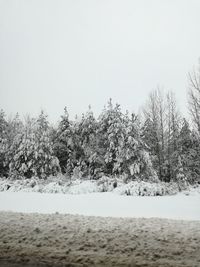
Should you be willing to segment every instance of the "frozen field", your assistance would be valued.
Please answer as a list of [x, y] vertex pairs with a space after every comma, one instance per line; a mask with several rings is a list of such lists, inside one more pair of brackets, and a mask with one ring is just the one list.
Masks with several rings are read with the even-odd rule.
[[178, 194], [173, 196], [151, 197], [144, 197], [122, 196], [112, 193], [95, 193], [75, 195], [63, 194], [54, 194], [36, 193], [28, 192], [30, 193], [20, 192], [0, 192], [0, 211], [26, 212], [49, 213], [54, 213], [56, 212], [66, 214], [93, 216], [127, 217], [139, 217], [150, 218], [155, 217], [171, 219], [186, 220], [200, 220], [200, 194], [191, 193], [190, 195]]
[[0, 266], [9, 267], [45, 267], [49, 266], [62, 267], [99, 266], [162, 267], [200, 267], [200, 195], [195, 191], [186, 194], [182, 193], [174, 196], [148, 197], [121, 196], [113, 193], [95, 193], [74, 195], [66, 194], [55, 194], [15, 192], [0, 192]]
[[200, 267], [200, 221], [183, 221], [162, 219], [154, 218], [150, 219], [138, 218], [118, 218], [90, 217], [77, 215], [16, 213], [10, 212], [0, 212], [0, 266], [5, 267], [48, 267], [52, 266], [57, 267], [105, 266], [154, 267]]

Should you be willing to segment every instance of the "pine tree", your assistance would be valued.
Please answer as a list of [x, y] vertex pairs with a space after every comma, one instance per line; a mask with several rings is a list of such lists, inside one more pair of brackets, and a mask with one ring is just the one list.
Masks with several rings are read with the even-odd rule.
[[19, 113], [17, 113], [14, 118], [9, 120], [8, 123], [8, 138], [9, 146], [11, 145], [15, 137], [23, 131], [23, 127], [24, 127], [23, 123], [20, 118]]
[[100, 145], [103, 149], [104, 153], [104, 159], [105, 163], [104, 168], [105, 173], [109, 175], [119, 175], [124, 174], [131, 179], [146, 179], [155, 178], [156, 176], [155, 172], [152, 165], [151, 160], [147, 151], [147, 146], [142, 140], [140, 130], [139, 121], [133, 113], [130, 119], [128, 113], [124, 115], [121, 111], [120, 106], [117, 104], [114, 108], [111, 101], [109, 101], [107, 109], [105, 108], [103, 112], [100, 117], [99, 124], [99, 132]]
[[58, 158], [54, 156], [53, 151], [53, 145], [50, 139], [49, 124], [47, 118], [47, 116], [42, 110], [36, 122], [36, 134], [35, 132], [36, 140], [36, 148], [34, 161], [34, 170], [35, 174], [40, 177], [44, 177], [44, 178], [50, 175], [56, 175], [60, 170], [59, 162]]
[[97, 129], [98, 125], [90, 106], [89, 105], [89, 110], [87, 111], [85, 115], [83, 115], [80, 123], [79, 124], [79, 129], [80, 145], [82, 149], [83, 154], [82, 157], [83, 170], [82, 170], [85, 176], [86, 175], [93, 178], [96, 178], [101, 171], [102, 163], [98, 155]]
[[25, 177], [29, 178], [35, 175], [36, 175], [34, 168], [34, 158], [36, 153], [35, 149], [36, 141], [34, 129], [35, 123], [36, 122], [28, 117], [21, 133], [18, 133], [14, 139], [11, 148], [10, 148], [12, 152], [13, 156], [13, 157], [10, 161], [9, 167], [11, 176], [18, 178], [18, 176]]
[[69, 120], [69, 116], [66, 106], [64, 109], [64, 113], [61, 117], [61, 121], [60, 122], [57, 130], [55, 134], [54, 143], [54, 152], [59, 161], [62, 173], [71, 172], [72, 165], [73, 141], [72, 125]]
[[112, 174], [119, 174], [121, 171], [119, 164], [117, 161], [117, 155], [121, 152], [119, 151], [123, 144], [123, 137], [124, 139], [123, 130], [123, 115], [120, 108], [120, 104], [119, 106], [117, 103], [115, 107], [113, 107], [111, 99], [110, 100], [106, 109], [105, 107], [99, 118], [99, 122], [98, 135], [99, 139], [98, 141], [100, 149], [101, 155], [99, 156], [103, 156], [104, 160], [104, 170], [107, 174], [111, 175]]
[[8, 158], [10, 162], [9, 165], [10, 175], [16, 177], [20, 176], [29, 178], [33, 176], [37, 176], [41, 178], [45, 178], [50, 175], [54, 175], [58, 173], [60, 169], [58, 159], [53, 155], [52, 144], [50, 140], [49, 133], [49, 129], [47, 117], [42, 110], [42, 112], [37, 120], [27, 118], [25, 126], [22, 128], [21, 132], [16, 135], [10, 148], [10, 154]]
[[160, 149], [160, 145], [156, 130], [156, 127], [154, 127], [154, 122], [149, 118], [147, 118], [143, 125], [141, 129], [141, 136], [142, 140], [146, 145], [146, 150], [149, 152], [154, 168], [158, 170], [159, 168], [159, 160], [160, 158], [158, 157]]
[[70, 159], [71, 162], [70, 171], [73, 177], [77, 178], [81, 178], [85, 175], [84, 174], [86, 168], [85, 163], [85, 158], [84, 151], [82, 146], [81, 135], [81, 123], [83, 119], [84, 115], [82, 113], [82, 119], [76, 117], [76, 120], [73, 122], [72, 127], [72, 143], [71, 141], [72, 147], [72, 153]]
[[188, 156], [188, 160], [189, 172], [188, 178], [191, 184], [192, 183], [200, 183], [200, 146], [200, 137], [198, 132], [193, 130], [191, 134], [192, 143], [192, 147]]
[[127, 174], [130, 179], [147, 180], [155, 180], [157, 177], [152, 165], [151, 159], [147, 150], [147, 146], [142, 140], [140, 130], [140, 124], [138, 118], [133, 113], [130, 119], [127, 113], [124, 120], [124, 141], [120, 151], [120, 154], [118, 158], [120, 158], [121, 166], [123, 173]]
[[8, 145], [8, 124], [5, 118], [5, 114], [3, 110], [0, 110], [0, 176], [7, 176], [8, 172], [8, 166], [6, 166], [6, 153]]
[[[200, 142], [198, 134], [191, 130], [188, 122], [184, 118], [183, 123], [178, 139], [179, 154], [180, 156], [181, 165], [187, 181], [192, 184], [199, 181], [200, 173], [200, 168], [199, 164], [200, 160]], [[179, 170], [176, 172], [179, 173]]]
[[[21, 120], [20, 119], [18, 112], [12, 120], [11, 118], [8, 122], [8, 132], [7, 147], [5, 159], [5, 164], [6, 166], [9, 170], [9, 175], [14, 175], [14, 172], [17, 173], [17, 168], [16, 171], [14, 167], [13, 167], [15, 164], [15, 158], [17, 151], [17, 150], [20, 145], [22, 141], [23, 135], [24, 126]], [[19, 168], [19, 166], [16, 167]]]

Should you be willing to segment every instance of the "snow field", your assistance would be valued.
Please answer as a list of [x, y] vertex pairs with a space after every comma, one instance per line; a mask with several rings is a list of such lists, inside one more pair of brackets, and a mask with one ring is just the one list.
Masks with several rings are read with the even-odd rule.
[[200, 195], [196, 194], [187, 196], [183, 194], [179, 194], [174, 196], [150, 197], [144, 197], [122, 196], [110, 192], [102, 193], [95, 193], [74, 195], [66, 194], [47, 194], [19, 192], [0, 192], [0, 211], [7, 211], [31, 213], [44, 213], [49, 214], [58, 212], [64, 214], [77, 214], [89, 216], [116, 217], [139, 217], [148, 218], [155, 217], [182, 220], [200, 220]]

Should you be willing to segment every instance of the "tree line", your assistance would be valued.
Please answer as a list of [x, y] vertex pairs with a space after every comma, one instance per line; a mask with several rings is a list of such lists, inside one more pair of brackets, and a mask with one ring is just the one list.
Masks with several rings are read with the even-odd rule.
[[159, 180], [165, 182], [184, 182], [191, 183], [200, 182], [200, 66], [189, 74], [189, 99], [188, 103], [191, 116], [190, 121], [182, 117], [177, 107], [175, 96], [172, 91], [165, 94], [158, 89], [151, 92], [140, 116], [135, 114], [123, 113], [119, 104], [114, 105], [110, 99], [98, 118], [95, 118], [91, 108], [78, 119], [71, 121], [66, 107], [57, 127], [51, 126], [44, 111], [36, 118], [27, 117], [23, 122], [18, 114], [12, 119], [8, 119], [2, 109], [0, 113], [0, 176], [17, 178], [22, 177], [29, 178], [35, 176], [42, 178], [62, 173], [69, 177], [99, 179], [102, 175], [113, 176], [122, 176], [128, 180]]

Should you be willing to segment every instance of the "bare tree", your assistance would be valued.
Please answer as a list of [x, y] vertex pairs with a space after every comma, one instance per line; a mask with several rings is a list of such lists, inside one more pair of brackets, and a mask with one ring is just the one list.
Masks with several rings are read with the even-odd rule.
[[200, 60], [199, 58], [199, 63], [197, 67], [193, 69], [193, 71], [189, 73], [189, 110], [192, 117], [193, 122], [194, 126], [200, 135]]
[[180, 129], [181, 116], [178, 110], [176, 101], [175, 96], [173, 92], [168, 92], [166, 96], [167, 106], [166, 121], [167, 119], [166, 140], [167, 138], [166, 145], [166, 154], [168, 167], [168, 171], [169, 179], [175, 179], [176, 173], [176, 169], [178, 161], [178, 140]]
[[165, 116], [165, 102], [163, 94], [159, 88], [155, 90], [149, 95], [149, 98], [146, 106], [144, 110], [144, 113], [145, 121], [151, 124], [151, 127], [149, 124], [147, 127], [151, 132], [147, 132], [148, 138], [146, 135], [147, 141], [148, 139], [147, 144], [149, 146], [153, 156], [155, 160], [154, 161], [155, 168], [158, 169], [158, 173], [161, 180], [165, 179], [164, 178], [164, 159], [165, 137], [164, 139], [165, 131], [165, 121], [166, 123]]
[[178, 111], [175, 95], [171, 92], [165, 94], [158, 88], [151, 93], [144, 111], [145, 124], [144, 129], [144, 137], [145, 141], [149, 147], [150, 152], [152, 155], [155, 169], [157, 169], [160, 180], [169, 181], [175, 179], [176, 168], [178, 156], [178, 147], [177, 141], [179, 133], [180, 118], [181, 117]]

